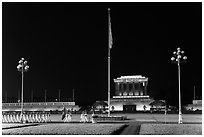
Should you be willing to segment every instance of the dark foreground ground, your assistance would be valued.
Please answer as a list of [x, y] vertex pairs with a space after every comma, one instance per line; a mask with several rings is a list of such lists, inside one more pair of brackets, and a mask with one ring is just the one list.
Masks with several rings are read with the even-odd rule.
[[90, 123], [80, 123], [80, 115], [74, 113], [73, 118], [71, 123], [64, 123], [61, 119], [61, 115], [57, 114], [50, 116], [51, 123], [27, 124], [2, 124], [2, 134], [10, 134], [15, 135], [20, 134], [31, 135], [29, 134], [39, 135], [43, 134], [46, 135], [50, 134], [55, 135], [66, 135], [64, 134], [73, 135], [86, 135], [90, 134], [97, 135], [109, 135], [113, 134], [118, 135], [139, 135], [137, 134], [145, 135], [149, 134], [150, 135], [180, 135], [202, 135], [202, 114], [183, 114], [183, 124], [178, 124], [178, 114], [166, 114], [168, 115], [160, 114], [111, 114], [114, 115], [120, 115], [127, 116], [128, 120], [120, 121], [103, 122], [94, 124]]

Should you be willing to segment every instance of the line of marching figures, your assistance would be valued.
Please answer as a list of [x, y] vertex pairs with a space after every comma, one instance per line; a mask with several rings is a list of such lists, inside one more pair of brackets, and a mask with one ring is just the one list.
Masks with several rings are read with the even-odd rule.
[[21, 115], [20, 113], [18, 114], [3, 114], [2, 117], [2, 122], [5, 123], [22, 123], [20, 122], [27, 123], [44, 123], [50, 121], [49, 119], [50, 115], [51, 114], [45, 113], [35, 113], [25, 114]]

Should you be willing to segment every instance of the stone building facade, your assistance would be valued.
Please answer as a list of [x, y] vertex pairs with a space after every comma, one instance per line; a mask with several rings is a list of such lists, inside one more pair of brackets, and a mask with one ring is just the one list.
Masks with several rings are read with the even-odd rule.
[[143, 111], [150, 110], [150, 106], [151, 107], [149, 104], [154, 101], [148, 94], [147, 91], [148, 82], [148, 78], [140, 75], [136, 75], [134, 76], [122, 76], [118, 78], [114, 79], [115, 87], [115, 95], [111, 98], [110, 103], [110, 109], [116, 111]]

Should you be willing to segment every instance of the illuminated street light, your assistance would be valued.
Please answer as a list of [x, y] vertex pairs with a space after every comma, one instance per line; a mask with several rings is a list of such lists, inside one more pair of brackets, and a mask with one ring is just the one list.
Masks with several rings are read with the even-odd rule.
[[179, 89], [179, 118], [178, 123], [181, 124], [182, 123], [182, 119], [181, 106], [181, 100], [180, 85], [180, 63], [182, 63], [186, 61], [187, 59], [186, 55], [185, 57], [184, 55], [184, 51], [180, 51], [182, 50], [178, 47], [177, 49], [178, 50], [173, 52], [174, 56], [174, 57], [171, 58], [171, 60], [172, 62], [177, 64], [178, 66], [178, 75]]
[[20, 62], [19, 60], [19, 65], [17, 67], [18, 71], [22, 73], [22, 86], [21, 101], [21, 122], [24, 123], [25, 122], [23, 118], [23, 80], [24, 72], [27, 72], [29, 68], [28, 64], [27, 66], [27, 61], [23, 58], [21, 58]]

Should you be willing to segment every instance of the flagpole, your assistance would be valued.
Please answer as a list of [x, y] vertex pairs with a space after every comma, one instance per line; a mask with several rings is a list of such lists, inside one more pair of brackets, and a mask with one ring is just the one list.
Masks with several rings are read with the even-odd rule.
[[111, 41], [110, 36], [111, 38], [110, 33], [111, 35], [110, 29], [111, 25], [110, 27], [110, 8], [108, 8], [108, 25], [109, 27], [108, 30], [109, 28], [108, 35], [109, 40], [108, 44], [109, 42], [108, 49], [108, 118], [110, 115], [110, 55], [111, 43], [110, 39]]
[[195, 84], [194, 86], [194, 101], [195, 99]]
[[108, 116], [110, 116], [110, 47], [108, 51], [109, 52], [108, 55]]

